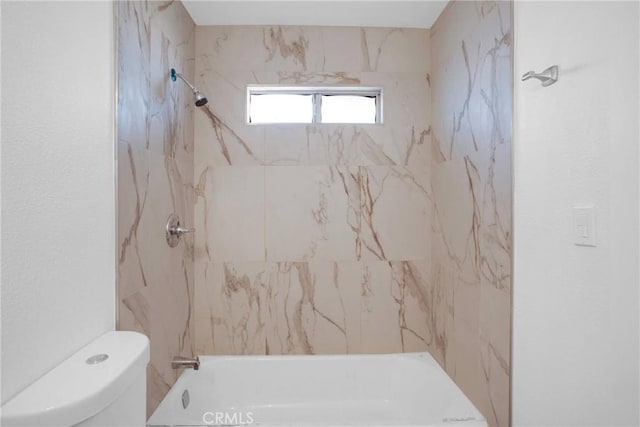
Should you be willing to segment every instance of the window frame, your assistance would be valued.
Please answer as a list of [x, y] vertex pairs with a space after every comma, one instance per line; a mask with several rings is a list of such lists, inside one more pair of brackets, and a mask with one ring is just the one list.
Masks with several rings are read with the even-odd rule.
[[[375, 86], [301, 86], [279, 85], [248, 85], [246, 93], [246, 113], [245, 122], [250, 125], [301, 125], [305, 126], [312, 125], [376, 125], [383, 124], [383, 87]], [[307, 95], [312, 97], [312, 106], [313, 110], [312, 121], [307, 123], [295, 122], [251, 122], [251, 95], [266, 95], [268, 94]], [[375, 98], [376, 112], [375, 123], [352, 122], [342, 123], [330, 123], [322, 122], [321, 109], [322, 111], [322, 96], [341, 96], [359, 96]]]

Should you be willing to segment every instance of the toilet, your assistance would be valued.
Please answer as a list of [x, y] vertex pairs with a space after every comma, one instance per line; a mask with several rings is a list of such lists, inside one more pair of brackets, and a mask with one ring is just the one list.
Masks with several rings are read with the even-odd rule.
[[83, 348], [32, 384], [3, 405], [1, 413], [1, 423], [2, 427], [25, 426], [82, 426], [143, 427], [146, 423], [146, 367], [149, 361], [149, 339], [144, 335], [136, 332], [120, 331], [112, 331], [104, 334]]

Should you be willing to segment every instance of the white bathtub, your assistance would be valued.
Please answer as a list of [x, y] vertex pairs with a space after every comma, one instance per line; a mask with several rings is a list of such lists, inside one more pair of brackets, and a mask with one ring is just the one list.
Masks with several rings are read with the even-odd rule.
[[[266, 426], [487, 426], [485, 419], [429, 354], [422, 353], [375, 355], [249, 356], [201, 356], [200, 370], [185, 370], [147, 423], [150, 426], [255, 425]], [[187, 406], [183, 408], [183, 400], [190, 400]]]

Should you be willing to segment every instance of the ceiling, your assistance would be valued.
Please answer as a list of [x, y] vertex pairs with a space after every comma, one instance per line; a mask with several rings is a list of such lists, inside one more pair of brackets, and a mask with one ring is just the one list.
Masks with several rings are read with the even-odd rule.
[[420, 0], [406, 1], [398, 0], [356, 1], [346, 0], [338, 1], [294, 0], [282, 1], [260, 0], [256, 1], [246, 0], [183, 0], [183, 3], [196, 25], [284, 25], [329, 26], [388, 27], [411, 28], [430, 28], [445, 7], [447, 0]]

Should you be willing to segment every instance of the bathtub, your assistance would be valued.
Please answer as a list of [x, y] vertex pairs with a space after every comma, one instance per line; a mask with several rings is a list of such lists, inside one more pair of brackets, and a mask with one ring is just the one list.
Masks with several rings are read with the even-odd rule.
[[304, 426], [487, 426], [485, 419], [428, 353], [404, 354], [365, 355], [261, 356], [200, 356], [200, 370], [185, 370], [148, 421], [148, 426], [196, 426], [217, 425]]

